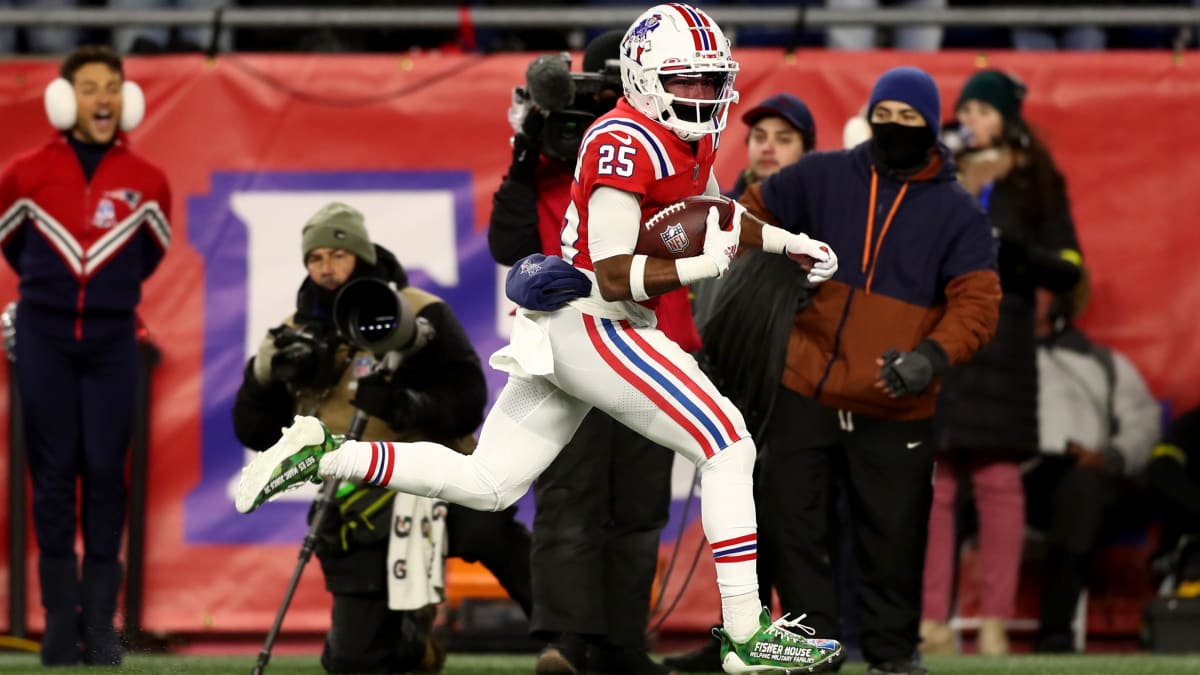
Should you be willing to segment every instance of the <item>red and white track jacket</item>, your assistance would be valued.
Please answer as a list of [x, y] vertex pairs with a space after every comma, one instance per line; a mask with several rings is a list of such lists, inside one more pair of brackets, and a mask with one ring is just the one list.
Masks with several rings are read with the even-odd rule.
[[169, 245], [171, 233], [169, 222], [171, 196], [164, 172], [131, 152], [122, 134], [99, 163], [90, 182], [86, 181], [77, 155], [63, 135], [57, 134], [51, 142], [13, 160], [0, 178], [0, 249], [19, 277], [21, 311], [37, 312], [39, 332], [72, 336], [77, 340], [101, 337], [130, 324], [141, 295], [141, 283], [155, 270]]

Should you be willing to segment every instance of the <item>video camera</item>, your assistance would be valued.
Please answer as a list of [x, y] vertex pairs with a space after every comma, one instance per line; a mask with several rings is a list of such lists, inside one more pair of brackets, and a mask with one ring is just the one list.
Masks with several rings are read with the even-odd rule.
[[595, 119], [612, 109], [623, 89], [618, 59], [609, 59], [599, 72], [570, 72], [570, 56], [563, 54], [540, 56], [531, 63], [526, 73], [526, 85], [513, 89], [513, 105], [510, 109], [510, 119], [515, 131], [519, 130], [524, 116], [539, 111], [545, 116], [542, 138], [542, 152], [551, 159], [570, 164], [574, 162], [585, 132]]

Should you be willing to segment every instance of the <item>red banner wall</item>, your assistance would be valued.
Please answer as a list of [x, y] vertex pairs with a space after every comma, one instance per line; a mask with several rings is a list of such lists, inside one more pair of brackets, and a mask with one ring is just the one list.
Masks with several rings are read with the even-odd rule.
[[[529, 56], [303, 56], [171, 57], [127, 60], [127, 75], [146, 89], [147, 121], [131, 136], [135, 147], [166, 170], [174, 190], [173, 248], [147, 287], [141, 312], [164, 356], [154, 379], [144, 627], [156, 631], [261, 631], [269, 624], [295, 560], [295, 545], [195, 545], [183, 539], [184, 499], [199, 479], [205, 310], [206, 261], [188, 242], [187, 199], [209, 194], [213, 172], [275, 172], [393, 170], [468, 171], [477, 231], [486, 224], [491, 196], [509, 162], [507, 110], [512, 85], [521, 84]], [[1194, 209], [1191, 185], [1200, 180], [1200, 128], [1192, 119], [1200, 101], [1200, 69], [1190, 53], [1178, 62], [1165, 53], [993, 54], [987, 64], [1011, 70], [1028, 83], [1027, 117], [1044, 134], [1068, 178], [1076, 221], [1095, 286], [1085, 323], [1095, 336], [1127, 353], [1141, 367], [1155, 393], [1180, 409], [1200, 404], [1200, 349], [1195, 349], [1195, 317], [1200, 315], [1200, 277], [1187, 261], [1200, 253], [1200, 228], [1190, 222]], [[963, 81], [981, 62], [972, 52], [934, 54], [802, 52], [789, 58], [776, 51], [743, 51], [738, 85], [744, 106], [783, 90], [806, 99], [817, 119], [819, 148], [839, 147], [843, 122], [862, 107], [874, 78], [891, 66], [914, 63], [931, 71], [943, 89], [943, 111], [947, 114]], [[58, 63], [23, 61], [0, 64], [0, 158], [6, 159], [45, 140], [52, 133], [42, 114], [41, 90], [56, 73]], [[317, 574], [309, 573], [288, 616], [287, 629], [320, 630], [327, 624], [328, 604]], [[667, 628], [704, 628], [717, 617], [710, 570], [704, 570]], [[717, 176], [728, 186], [745, 161], [740, 143], [726, 141]], [[0, 305], [15, 297], [15, 278], [6, 266], [0, 272]], [[735, 120], [728, 137], [739, 140], [744, 128]], [[299, 280], [300, 263], [280, 273]], [[7, 370], [0, 377], [0, 397], [7, 397]], [[40, 627], [40, 611], [30, 611], [30, 624]], [[7, 419], [0, 416], [0, 433], [7, 435]]]

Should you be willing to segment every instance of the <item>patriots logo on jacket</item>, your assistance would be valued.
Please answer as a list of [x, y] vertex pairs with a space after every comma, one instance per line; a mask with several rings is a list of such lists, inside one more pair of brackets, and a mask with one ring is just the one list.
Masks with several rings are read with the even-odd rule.
[[142, 199], [141, 193], [135, 190], [124, 188], [104, 191], [102, 197], [122, 202], [126, 204], [131, 210], [136, 208]]

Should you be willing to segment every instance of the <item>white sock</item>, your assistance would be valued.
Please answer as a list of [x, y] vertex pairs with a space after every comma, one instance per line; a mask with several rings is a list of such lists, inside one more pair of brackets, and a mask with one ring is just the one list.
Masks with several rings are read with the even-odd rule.
[[759, 600], [757, 591], [735, 596], [722, 596], [722, 615], [724, 628], [735, 642], [744, 643], [759, 630], [759, 620], [762, 610]]
[[757, 542], [752, 475], [755, 453], [754, 443], [748, 437], [728, 447], [702, 464], [701, 505], [703, 529], [713, 551], [718, 586], [721, 595], [725, 628], [735, 640], [744, 641], [758, 630], [760, 609], [758, 598], [757, 563]]

